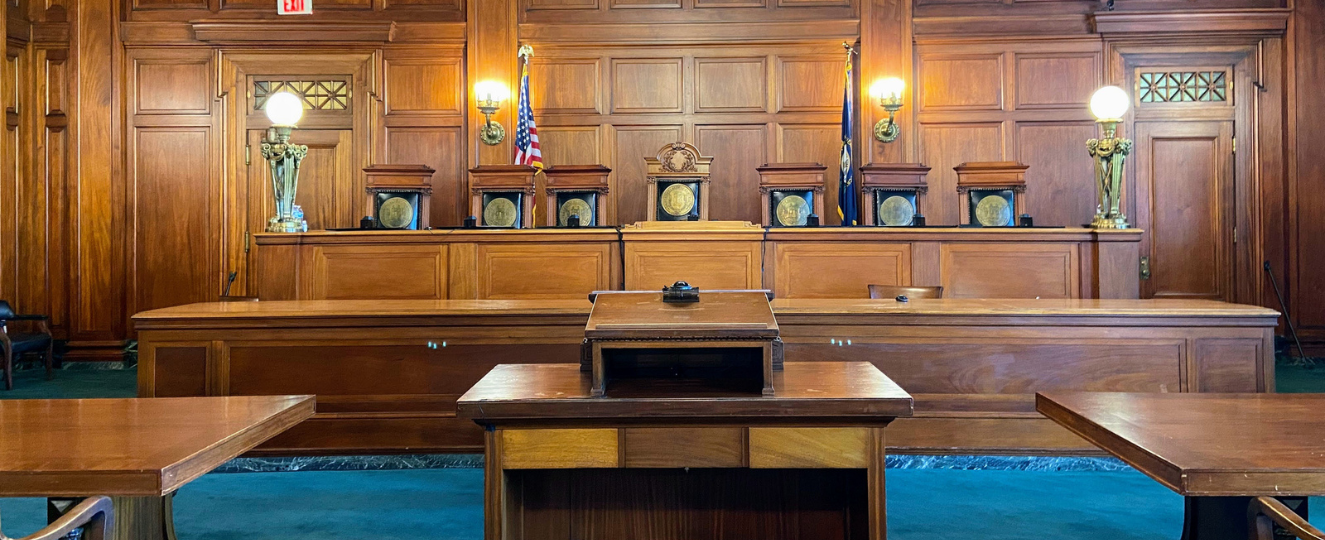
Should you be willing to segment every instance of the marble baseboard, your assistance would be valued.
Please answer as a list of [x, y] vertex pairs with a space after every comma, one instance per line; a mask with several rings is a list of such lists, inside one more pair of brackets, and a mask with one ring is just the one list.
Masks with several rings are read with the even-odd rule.
[[[288, 458], [236, 458], [214, 471], [220, 473], [255, 472], [338, 471], [462, 468], [479, 468], [483, 466], [483, 456], [479, 454], [423, 454], [417, 455], [292, 457]], [[1003, 470], [1063, 472], [1070, 471], [1119, 471], [1130, 470], [1129, 466], [1114, 458], [1091, 457], [978, 456], [889, 455], [887, 459], [887, 469], [898, 469]]]
[[[129, 370], [136, 369], [137, 365], [136, 358], [123, 361], [65, 361], [56, 371], [68, 370], [73, 371], [116, 370]], [[45, 363], [40, 360], [23, 359], [15, 361], [15, 372], [34, 370], [45, 370]]]
[[461, 468], [482, 468], [484, 457], [480, 454], [420, 454], [412, 455], [291, 457], [281, 458], [235, 458], [214, 471], [220, 473], [253, 472], [337, 471], [387, 470], [416, 469]]
[[927, 469], [982, 470], [1064, 472], [1091, 471], [1108, 472], [1131, 470], [1130, 466], [1115, 458], [1109, 457], [1052, 457], [1030, 456], [988, 456], [946, 455], [942, 456], [922, 455], [889, 455], [886, 459], [888, 469]]

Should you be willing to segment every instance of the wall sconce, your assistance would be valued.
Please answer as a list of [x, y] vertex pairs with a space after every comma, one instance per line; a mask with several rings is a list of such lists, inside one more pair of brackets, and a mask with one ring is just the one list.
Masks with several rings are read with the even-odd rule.
[[870, 88], [871, 97], [878, 100], [880, 106], [888, 111], [888, 119], [879, 121], [874, 127], [874, 136], [876, 140], [885, 143], [889, 143], [896, 140], [900, 132], [900, 128], [895, 122], [895, 113], [902, 107], [905, 84], [901, 78], [891, 77], [876, 81]]
[[499, 110], [502, 102], [509, 98], [510, 92], [508, 88], [500, 82], [488, 80], [478, 82], [475, 86], [475, 94], [478, 108], [485, 118], [485, 123], [480, 132], [480, 139], [484, 144], [492, 146], [501, 143], [505, 135], [504, 128], [498, 123], [492, 121], [491, 116]]
[[297, 193], [300, 163], [307, 155], [307, 145], [289, 144], [290, 137], [303, 113], [303, 103], [301, 98], [289, 92], [279, 92], [268, 96], [264, 110], [272, 124], [261, 144], [261, 155], [269, 162], [273, 192], [277, 214], [269, 219], [267, 232], [307, 232], [307, 222], [300, 216], [295, 215], [295, 198]]
[[1099, 201], [1091, 226], [1100, 229], [1126, 229], [1130, 227], [1122, 211], [1121, 200], [1123, 189], [1124, 162], [1132, 147], [1132, 140], [1116, 137], [1117, 124], [1121, 122], [1130, 105], [1130, 99], [1124, 90], [1116, 86], [1106, 86], [1094, 92], [1089, 103], [1090, 110], [1104, 130], [1103, 138], [1087, 140], [1088, 153], [1095, 161], [1095, 179]]

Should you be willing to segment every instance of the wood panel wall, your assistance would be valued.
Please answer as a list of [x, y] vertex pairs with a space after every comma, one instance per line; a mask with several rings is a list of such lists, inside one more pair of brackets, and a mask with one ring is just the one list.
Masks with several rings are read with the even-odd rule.
[[[1144, 62], [1168, 46], [1171, 67], [1210, 65], [1210, 58], [1245, 57], [1233, 112], [1228, 117], [1245, 163], [1211, 205], [1229, 211], [1227, 282], [1214, 290], [1220, 298], [1275, 305], [1258, 262], [1271, 259], [1306, 334], [1325, 341], [1325, 281], [1319, 261], [1325, 156], [1315, 143], [1325, 122], [1317, 90], [1325, 81], [1323, 7], [1284, 0], [1118, 0], [1113, 11], [1097, 1], [895, 0], [353, 0], [320, 1], [311, 17], [277, 18], [268, 0], [4, 0], [6, 37], [0, 96], [5, 112], [0, 141], [0, 295], [22, 310], [51, 313], [73, 356], [114, 358], [132, 333], [127, 316], [138, 310], [216, 298], [232, 271], [238, 274], [233, 294], [245, 293], [252, 270], [249, 236], [265, 219], [245, 130], [262, 126], [261, 113], [250, 109], [251, 77], [324, 72], [333, 57], [357, 59], [336, 73], [352, 78], [354, 105], [344, 124], [310, 118], [307, 129], [345, 130], [327, 141], [315, 169], [343, 180], [307, 189], [336, 199], [326, 212], [342, 227], [363, 211], [361, 166], [366, 163], [423, 163], [435, 168], [432, 224], [455, 226], [466, 216], [466, 169], [510, 160], [510, 141], [490, 148], [475, 141], [480, 117], [467, 89], [483, 78], [518, 86], [517, 46], [534, 45], [531, 81], [545, 160], [551, 165], [601, 163], [613, 169], [609, 220], [628, 224], [646, 215], [642, 159], [665, 143], [685, 139], [714, 157], [713, 219], [758, 220], [757, 166], [767, 162], [817, 161], [830, 167], [827, 208], [835, 202], [844, 40], [857, 45], [856, 162], [923, 162], [931, 167], [928, 220], [935, 225], [957, 223], [954, 165], [967, 161], [1003, 159], [1028, 163], [1028, 207], [1039, 224], [1075, 225], [1089, 221], [1096, 201], [1083, 141], [1098, 133], [1084, 103], [1101, 83], [1134, 84], [1127, 53]], [[867, 98], [868, 83], [886, 76], [903, 77], [911, 90], [898, 119], [903, 135], [885, 146], [867, 136], [884, 112]], [[1208, 111], [1176, 109], [1167, 120], [1210, 121]], [[1201, 277], [1182, 269], [1170, 282], [1186, 287]], [[510, 103], [494, 117], [513, 131]], [[1130, 117], [1123, 134], [1141, 136]]]

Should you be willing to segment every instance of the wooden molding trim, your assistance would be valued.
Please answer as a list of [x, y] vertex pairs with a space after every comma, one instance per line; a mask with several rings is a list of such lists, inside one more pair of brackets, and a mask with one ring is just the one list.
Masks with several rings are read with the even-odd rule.
[[1098, 12], [1092, 15], [1098, 34], [1173, 33], [1241, 33], [1282, 35], [1286, 32], [1288, 20], [1292, 14], [1292, 9], [1249, 9], [1237, 10], [1159, 12]]
[[65, 45], [70, 42], [70, 25], [66, 22], [40, 22], [32, 25], [32, 42], [40, 44], [52, 44]]
[[[197, 23], [148, 21], [128, 21], [120, 23], [120, 36], [123, 43], [129, 46], [142, 46], [185, 43], [197, 44], [208, 41], [194, 36]], [[392, 43], [417, 43], [421, 44], [448, 43], [456, 43], [463, 44], [465, 40], [465, 23], [428, 22], [426, 23], [396, 23], [389, 36]], [[335, 30], [326, 28], [327, 22], [320, 27], [308, 29], [323, 33], [320, 41], [333, 40], [343, 42], [347, 40]], [[284, 38], [277, 40], [272, 38], [270, 33], [263, 33], [261, 41], [288, 43]], [[387, 26], [391, 23], [373, 23], [373, 26]], [[218, 24], [217, 20], [205, 24]], [[315, 23], [298, 23], [303, 26]], [[250, 45], [256, 42], [243, 42]], [[346, 23], [329, 23], [339, 25]]]
[[393, 41], [395, 30], [395, 22], [307, 22], [297, 23], [262, 21], [199, 21], [190, 23], [195, 37], [199, 41], [211, 43], [246, 43], [333, 42], [337, 43], [356, 42], [384, 43]]
[[14, 17], [10, 17], [5, 23], [6, 38], [9, 43], [14, 43], [20, 46], [24, 46], [31, 41], [32, 34], [31, 25], [28, 21]]
[[582, 46], [588, 38], [594, 43], [719, 43], [742, 42], [797, 42], [845, 39], [854, 39], [859, 35], [860, 23], [858, 19], [841, 20], [744, 23], [679, 23], [657, 24], [630, 23], [626, 24], [519, 24], [519, 35], [522, 40], [536, 42], [572, 42]]
[[1028, 36], [1045, 35], [1072, 35], [1093, 33], [1088, 16], [1084, 14], [1065, 14], [1067, 15], [1007, 16], [960, 16], [938, 17], [915, 17], [914, 22], [914, 32], [917, 37], [929, 35], [960, 36], [985, 35]]

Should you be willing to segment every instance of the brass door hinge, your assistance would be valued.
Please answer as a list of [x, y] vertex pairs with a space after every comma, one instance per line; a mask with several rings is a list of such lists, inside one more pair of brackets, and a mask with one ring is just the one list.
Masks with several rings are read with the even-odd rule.
[[1233, 244], [1237, 245], [1238, 241], [1238, 230], [1236, 226], [1234, 226], [1232, 231], [1233, 239], [1232, 237]]
[[246, 254], [250, 252], [251, 244], [251, 234], [249, 231], [245, 231], [244, 242], [244, 253]]
[[1140, 279], [1147, 280], [1151, 278], [1150, 260], [1150, 256], [1142, 256], [1140, 259]]
[[244, 154], [245, 160], [245, 166], [251, 165], [251, 145], [246, 145]]
[[1231, 140], [1231, 145], [1233, 154], [1234, 153], [1236, 153], [1237, 149], [1237, 143], [1236, 145], [1237, 140], [1235, 136]]

